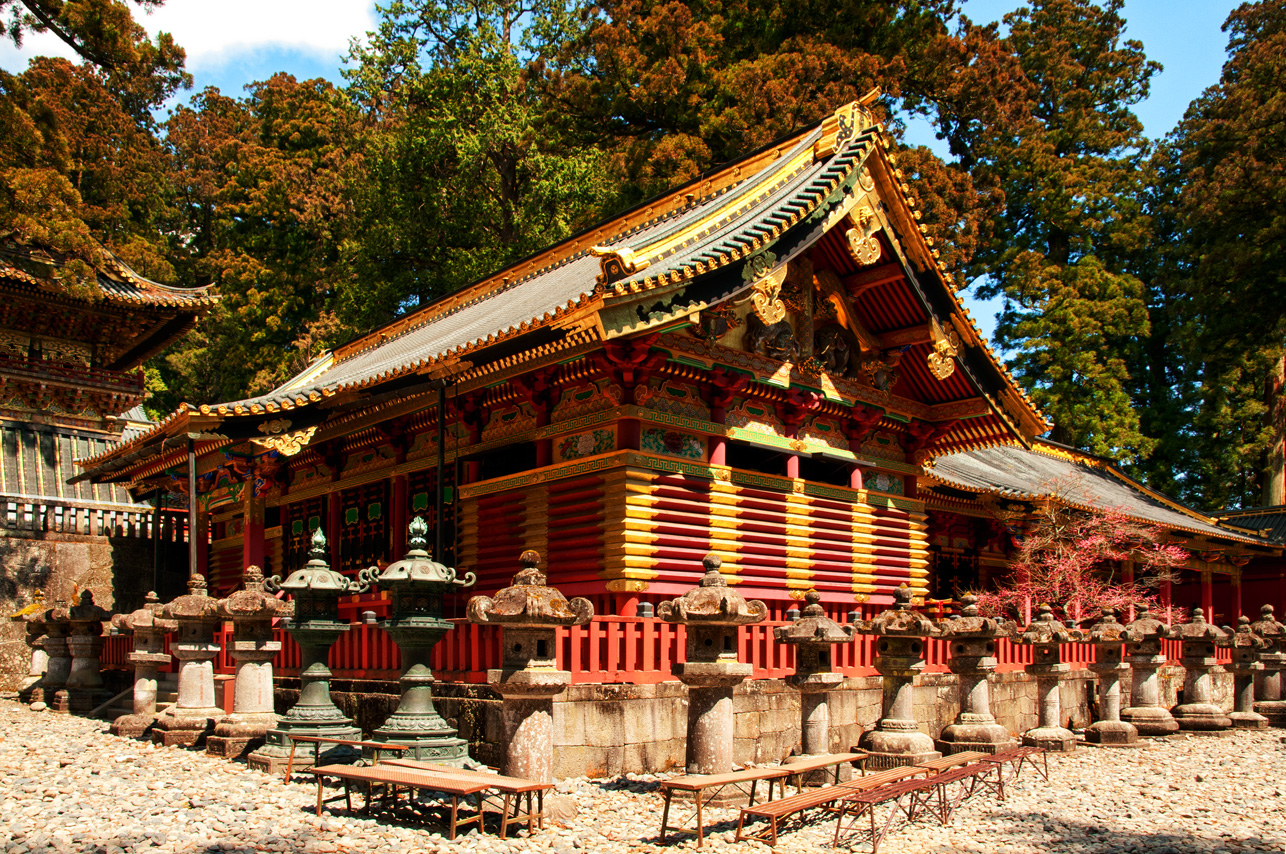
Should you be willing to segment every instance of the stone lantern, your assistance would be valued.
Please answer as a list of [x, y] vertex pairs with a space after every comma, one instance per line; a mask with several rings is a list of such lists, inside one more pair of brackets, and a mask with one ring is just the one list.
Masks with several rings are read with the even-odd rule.
[[428, 526], [418, 515], [409, 525], [409, 549], [404, 559], [390, 564], [381, 571], [374, 567], [362, 571], [359, 577], [366, 583], [374, 583], [391, 596], [391, 615], [379, 624], [398, 644], [404, 670], [399, 679], [401, 697], [397, 709], [373, 735], [372, 740], [409, 746], [407, 758], [461, 765], [467, 757], [467, 745], [437, 712], [433, 702], [431, 660], [432, 648], [454, 626], [443, 617], [443, 597], [448, 593], [474, 584], [475, 576], [471, 571], [461, 579], [455, 569], [433, 561], [426, 550]]
[[733, 697], [734, 688], [753, 673], [752, 665], [738, 661], [738, 627], [763, 621], [767, 615], [767, 606], [759, 600], [748, 601], [728, 585], [720, 572], [721, 558], [709, 553], [702, 562], [706, 571], [698, 585], [679, 598], [659, 603], [656, 613], [662, 620], [686, 626], [686, 662], [674, 664], [674, 673], [689, 689], [686, 765], [688, 773], [713, 774], [730, 772], [733, 764], [735, 735]]
[[1132, 669], [1132, 689], [1130, 706], [1121, 712], [1121, 718], [1134, 725], [1140, 735], [1163, 736], [1176, 732], [1179, 726], [1168, 708], [1162, 705], [1157, 671], [1168, 660], [1162, 649], [1162, 640], [1177, 637], [1173, 629], [1150, 612], [1148, 605], [1139, 604], [1136, 619], [1126, 625], [1127, 652], [1128, 662]]
[[980, 616], [975, 595], [965, 595], [960, 601], [962, 608], [959, 615], [938, 623], [939, 635], [948, 642], [950, 648], [949, 669], [958, 676], [961, 710], [953, 723], [944, 728], [936, 745], [944, 753], [950, 754], [972, 750], [993, 754], [1013, 745], [1014, 740], [1008, 731], [996, 722], [990, 708], [989, 676], [997, 668], [996, 647], [999, 638], [1012, 637], [1016, 629], [1015, 623]]
[[103, 623], [111, 619], [113, 614], [94, 603], [91, 590], [83, 590], [80, 594], [79, 602], [68, 609], [69, 625], [67, 645], [71, 658], [71, 667], [66, 682], [68, 704], [66, 709], [59, 707], [57, 711], [90, 712], [103, 698], [104, 691], [100, 659], [103, 642], [102, 637]]
[[278, 723], [274, 708], [274, 691], [272, 661], [281, 648], [281, 643], [273, 639], [273, 621], [290, 614], [290, 605], [265, 591], [265, 580], [260, 568], [252, 565], [244, 569], [242, 589], [217, 602], [217, 609], [221, 619], [233, 621], [233, 633], [229, 652], [235, 663], [235, 686], [232, 713], [217, 721], [213, 735], [207, 740], [207, 751], [213, 755], [236, 759], [262, 744], [267, 731]]
[[65, 693], [66, 683], [71, 671], [72, 662], [67, 643], [70, 630], [69, 612], [64, 599], [56, 599], [53, 607], [46, 610], [41, 617], [45, 631], [43, 646], [47, 656], [47, 663], [45, 674], [35, 688], [41, 694], [41, 701], [52, 708], [58, 703], [60, 693], [65, 704], [67, 698]]
[[176, 704], [160, 716], [153, 730], [153, 740], [166, 746], [193, 746], [208, 736], [216, 719], [222, 717], [224, 711], [216, 704], [212, 662], [221, 649], [213, 637], [221, 622], [216, 600], [208, 596], [205, 578], [193, 575], [188, 582], [189, 593], [165, 605], [162, 611], [164, 619], [175, 621], [176, 627], [171, 649], [179, 664], [178, 695]]
[[1190, 622], [1175, 626], [1176, 633], [1182, 642], [1182, 663], [1185, 669], [1184, 703], [1173, 708], [1173, 714], [1181, 729], [1200, 732], [1223, 730], [1231, 727], [1231, 720], [1220, 707], [1212, 702], [1213, 670], [1217, 666], [1216, 647], [1227, 640], [1227, 633], [1215, 625], [1205, 622], [1202, 608], [1195, 608]]
[[114, 735], [137, 738], [149, 733], [157, 720], [156, 707], [159, 668], [171, 661], [171, 656], [164, 651], [164, 635], [176, 629], [176, 624], [162, 617], [163, 606], [153, 590], [146, 595], [143, 607], [128, 614], [118, 614], [112, 618], [112, 624], [119, 630], [133, 635], [133, 647], [127, 659], [134, 666], [134, 677], [132, 713], [118, 717], [110, 726], [110, 732]]
[[1062, 676], [1070, 670], [1070, 665], [1062, 660], [1061, 648], [1064, 644], [1083, 641], [1083, 634], [1080, 630], [1066, 627], [1054, 618], [1051, 606], [1046, 604], [1039, 607], [1037, 618], [1013, 639], [1015, 643], [1033, 646], [1033, 662], [1027, 668], [1027, 672], [1037, 678], [1040, 721], [1038, 726], [1023, 733], [1023, 745], [1043, 748], [1048, 751], [1071, 752], [1075, 749], [1076, 736], [1062, 725], [1060, 687]]
[[[314, 766], [317, 756], [316, 745], [307, 741], [294, 745], [290, 738], [295, 735], [357, 741], [363, 735], [334, 703], [330, 695], [329, 652], [334, 643], [351, 627], [340, 619], [338, 605], [341, 596], [364, 591], [366, 587], [330, 569], [326, 559], [328, 550], [326, 538], [320, 528], [312, 533], [309, 561], [285, 579], [275, 576], [265, 581], [265, 590], [280, 590], [291, 596], [293, 614], [285, 626], [300, 649], [300, 692], [298, 700], [265, 736], [265, 744], [248, 756], [249, 766], [275, 775], [285, 768], [294, 747], [294, 767], [303, 770]], [[337, 758], [354, 758], [357, 752], [341, 747], [323, 751]]]
[[1086, 632], [1086, 640], [1097, 647], [1096, 659], [1088, 668], [1098, 676], [1099, 719], [1085, 729], [1087, 742], [1104, 746], [1125, 746], [1138, 743], [1138, 732], [1134, 725], [1120, 720], [1121, 702], [1120, 678], [1128, 671], [1129, 665], [1123, 661], [1123, 647], [1127, 639], [1126, 627], [1118, 622], [1112, 609], [1103, 608], [1100, 620]]
[[912, 765], [941, 757], [929, 735], [920, 731], [914, 713], [914, 678], [925, 666], [924, 654], [927, 640], [939, 636], [939, 628], [935, 623], [911, 607], [912, 592], [905, 583], [896, 589], [894, 606], [858, 628], [859, 632], [877, 636], [874, 667], [883, 677], [882, 716], [874, 729], [864, 734], [859, 746], [869, 752], [868, 766], [875, 769]]
[[806, 604], [799, 618], [790, 625], [776, 628], [774, 634], [777, 642], [796, 646], [796, 672], [786, 680], [801, 692], [801, 747], [803, 756], [830, 754], [830, 719], [828, 701], [829, 694], [843, 679], [843, 675], [833, 670], [832, 647], [836, 644], [854, 642], [854, 625], [840, 625], [826, 616], [817, 591], [811, 590], [804, 595]]
[[1286, 726], [1286, 693], [1283, 689], [1283, 673], [1286, 669], [1286, 626], [1275, 619], [1273, 605], [1266, 604], [1261, 607], [1261, 619], [1251, 624], [1251, 629], [1267, 643], [1259, 654], [1259, 660], [1264, 666], [1260, 680], [1258, 698], [1254, 705], [1254, 711], [1266, 717], [1270, 726], [1279, 727]]
[[494, 597], [477, 596], [470, 599], [466, 615], [473, 623], [497, 625], [503, 627], [502, 668], [488, 671], [488, 683], [503, 697], [502, 714], [504, 733], [504, 774], [540, 782], [553, 782], [552, 699], [571, 683], [571, 672], [557, 670], [555, 647], [556, 627], [588, 624], [594, 613], [592, 604], [584, 598], [566, 599], [558, 589], [546, 585], [546, 575], [539, 570], [540, 555], [529, 549], [520, 555], [521, 569], [514, 578], [512, 586], [500, 590]]
[[39, 686], [48, 666], [48, 655], [44, 647], [45, 630], [44, 613], [46, 609], [44, 603], [43, 590], [36, 589], [33, 602], [13, 613], [10, 618], [13, 622], [22, 624], [25, 631], [24, 642], [31, 651], [28, 674], [19, 687], [18, 695], [21, 702], [30, 703], [43, 700], [43, 693]]
[[1229, 669], [1233, 672], [1235, 680], [1235, 710], [1228, 715], [1234, 728], [1243, 729], [1261, 729], [1268, 727], [1268, 718], [1254, 711], [1254, 680], [1256, 673], [1262, 671], [1264, 666], [1259, 659], [1260, 651], [1268, 645], [1252, 630], [1249, 616], [1242, 614], [1235, 632], [1228, 631], [1225, 643], [1232, 648], [1232, 660]]

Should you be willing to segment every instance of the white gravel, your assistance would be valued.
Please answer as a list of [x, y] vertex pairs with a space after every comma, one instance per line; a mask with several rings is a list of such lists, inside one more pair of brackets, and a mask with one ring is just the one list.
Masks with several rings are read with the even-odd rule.
[[[437, 827], [375, 820], [343, 813], [342, 802], [318, 818], [312, 813], [316, 789], [309, 781], [287, 784], [246, 767], [195, 752], [109, 736], [105, 722], [32, 711], [12, 701], [0, 701], [0, 841], [6, 854], [33, 852], [297, 852], [517, 852], [632, 852], [694, 847], [694, 839], [657, 845], [661, 806], [655, 777], [630, 775], [612, 780], [568, 780], [558, 786], [562, 798], [579, 807], [576, 817], [527, 838], [506, 841], [473, 832], [449, 843]], [[983, 795], [966, 803], [949, 826], [897, 826], [880, 848], [892, 854], [966, 852], [1095, 854], [1286, 851], [1286, 745], [1281, 729], [1213, 737], [1180, 736], [1131, 750], [1082, 748], [1070, 756], [1052, 756], [1049, 786], [1028, 769], [1003, 804]], [[834, 822], [819, 816], [808, 827], [783, 834], [778, 852], [829, 850]], [[768, 850], [757, 843], [731, 843], [737, 812], [709, 810], [706, 821], [715, 823], [706, 849]]]

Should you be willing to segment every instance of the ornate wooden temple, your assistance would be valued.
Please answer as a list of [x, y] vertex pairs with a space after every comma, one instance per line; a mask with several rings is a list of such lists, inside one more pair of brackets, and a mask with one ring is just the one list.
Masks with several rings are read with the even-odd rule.
[[[992, 449], [1042, 455], [1028, 448], [1048, 426], [989, 350], [939, 263], [880, 128], [860, 105], [851, 103], [817, 126], [694, 181], [328, 353], [281, 388], [252, 399], [182, 408], [142, 435], [84, 461], [83, 480], [123, 484], [135, 495], [194, 486], [211, 546], [196, 557], [216, 593], [233, 587], [246, 563], [284, 574], [306, 562], [311, 531], [320, 526], [330, 539], [332, 565], [347, 573], [402, 557], [408, 519], [424, 515], [434, 527], [438, 558], [478, 574], [478, 593], [508, 585], [519, 552], [531, 547], [543, 554], [550, 582], [569, 596], [588, 596], [599, 613], [633, 615], [639, 602], [678, 596], [699, 579], [704, 553], [718, 552], [726, 576], [746, 597], [766, 600], [777, 619], [813, 588], [831, 613], [882, 605], [903, 581], [922, 597], [948, 594], [948, 573], [981, 575], [1005, 559], [1005, 532], [988, 510], [1007, 487], [983, 488], [928, 463]], [[1257, 537], [1236, 533], [1223, 537], [1230, 551], [1254, 545]], [[1176, 510], [1205, 536], [1219, 532]]]

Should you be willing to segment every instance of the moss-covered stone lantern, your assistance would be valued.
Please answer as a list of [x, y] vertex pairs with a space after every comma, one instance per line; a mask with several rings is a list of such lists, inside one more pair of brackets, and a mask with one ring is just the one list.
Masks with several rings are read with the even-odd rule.
[[153, 730], [153, 740], [168, 746], [191, 746], [203, 741], [211, 733], [215, 721], [224, 714], [216, 702], [213, 675], [213, 661], [221, 649], [213, 637], [221, 623], [216, 600], [207, 595], [207, 586], [204, 578], [194, 575], [188, 581], [189, 593], [176, 599], [164, 606], [162, 613], [165, 619], [175, 621], [176, 627], [171, 649], [179, 664], [178, 695], [176, 704], [160, 716]]
[[1096, 660], [1088, 666], [1098, 677], [1099, 707], [1099, 719], [1086, 728], [1087, 743], [1119, 747], [1138, 743], [1138, 731], [1133, 725], [1120, 719], [1121, 703], [1121, 679], [1130, 666], [1123, 661], [1123, 648], [1127, 638], [1125, 626], [1118, 622], [1113, 611], [1104, 608], [1099, 621], [1091, 626], [1086, 635], [1086, 640], [1097, 647]]
[[521, 570], [515, 575], [512, 586], [500, 590], [494, 597], [476, 596], [469, 600], [466, 614], [471, 622], [499, 626], [503, 628], [502, 667], [488, 671], [488, 683], [503, 697], [502, 714], [504, 733], [504, 774], [542, 782], [553, 782], [553, 698], [571, 683], [571, 672], [557, 669], [555, 648], [556, 628], [587, 624], [593, 617], [593, 604], [581, 597], [568, 601], [558, 589], [546, 585], [546, 575], [539, 570], [540, 555], [531, 549], [520, 554]]
[[[367, 587], [332, 570], [327, 563], [328, 546], [324, 533], [319, 527], [312, 534], [309, 561], [284, 579], [277, 575], [265, 581], [265, 589], [271, 592], [279, 590], [290, 596], [293, 613], [285, 625], [301, 652], [299, 698], [274, 727], [265, 733], [265, 743], [249, 755], [250, 767], [276, 774], [286, 767], [292, 749], [291, 736], [320, 737], [353, 741], [360, 740], [362, 733], [334, 703], [330, 694], [329, 652], [335, 641], [351, 628], [339, 618], [338, 602], [342, 596], [363, 591]], [[295, 747], [294, 766], [302, 770], [314, 766], [317, 756], [315, 743], [301, 742]], [[357, 752], [343, 746], [321, 751], [336, 760], [355, 758]]]
[[432, 649], [453, 625], [444, 618], [443, 599], [446, 594], [474, 584], [476, 578], [471, 571], [461, 578], [455, 569], [432, 560], [427, 551], [428, 525], [418, 515], [409, 525], [409, 549], [404, 559], [390, 564], [381, 571], [374, 567], [361, 572], [362, 582], [375, 584], [390, 595], [390, 616], [379, 624], [398, 645], [402, 660], [403, 672], [399, 679], [401, 697], [397, 709], [373, 735], [372, 740], [409, 746], [407, 758], [461, 765], [467, 757], [467, 743], [438, 713], [433, 702], [431, 659]]
[[961, 614], [938, 623], [939, 634], [950, 646], [949, 669], [957, 675], [961, 702], [960, 712], [953, 723], [944, 728], [936, 745], [940, 751], [949, 754], [967, 751], [980, 751], [993, 754], [1013, 745], [1014, 740], [1006, 728], [998, 724], [990, 708], [989, 676], [998, 667], [997, 644], [1001, 638], [1013, 637], [1016, 628], [1014, 623], [980, 615], [976, 596], [966, 595], [960, 600]]
[[281, 642], [274, 640], [273, 623], [277, 618], [288, 616], [291, 611], [290, 604], [265, 591], [265, 580], [260, 567], [251, 565], [244, 570], [242, 588], [218, 601], [218, 615], [234, 624], [229, 652], [235, 663], [235, 686], [232, 712], [218, 721], [206, 747], [210, 754], [227, 758], [240, 758], [263, 743], [267, 731], [278, 723], [274, 708], [273, 659], [281, 648]]
[[894, 605], [858, 628], [859, 632], [876, 636], [876, 657], [874, 666], [883, 678], [882, 715], [875, 728], [863, 735], [860, 746], [869, 752], [868, 768], [883, 769], [911, 765], [942, 757], [929, 734], [920, 731], [914, 712], [914, 678], [925, 666], [925, 651], [928, 639], [940, 636], [939, 626], [912, 607], [913, 593], [904, 582], [894, 592]]
[[1251, 624], [1251, 629], [1267, 643], [1259, 654], [1260, 661], [1264, 666], [1261, 677], [1257, 679], [1258, 689], [1254, 711], [1265, 716], [1272, 727], [1286, 727], [1286, 675], [1286, 626], [1275, 619], [1273, 605], [1266, 604], [1261, 607], [1260, 619]]
[[1063, 645], [1083, 640], [1083, 633], [1078, 629], [1066, 627], [1055, 619], [1050, 604], [1039, 606], [1037, 618], [1013, 639], [1016, 644], [1033, 646], [1033, 660], [1026, 671], [1036, 677], [1039, 703], [1039, 724], [1023, 734], [1023, 745], [1043, 748], [1048, 751], [1073, 752], [1076, 744], [1076, 735], [1061, 724], [1061, 682], [1064, 675], [1070, 671], [1070, 664], [1064, 661], [1061, 652]]
[[738, 627], [761, 622], [767, 617], [767, 606], [759, 600], [747, 601], [727, 584], [720, 571], [721, 559], [712, 553], [703, 558], [705, 573], [698, 585], [680, 597], [658, 604], [657, 615], [664, 621], [684, 625], [686, 629], [686, 662], [674, 664], [674, 673], [689, 689], [686, 766], [689, 773], [716, 774], [732, 771], [735, 737], [733, 698], [734, 688], [753, 673], [752, 665], [738, 661]]
[[1190, 622], [1175, 626], [1176, 633], [1182, 642], [1182, 663], [1185, 669], [1184, 702], [1173, 709], [1173, 715], [1182, 730], [1204, 732], [1224, 730], [1231, 727], [1232, 721], [1213, 700], [1213, 671], [1217, 666], [1216, 647], [1227, 640], [1227, 633], [1205, 620], [1203, 610], [1195, 607]]
[[42, 619], [45, 632], [43, 643], [47, 656], [46, 672], [38, 684], [40, 698], [33, 703], [34, 708], [44, 708], [34, 704], [42, 702], [54, 709], [61, 700], [65, 706], [67, 699], [65, 692], [67, 680], [71, 671], [72, 661], [67, 642], [70, 630], [69, 611], [64, 598], [55, 598], [53, 606], [43, 612]]
[[1268, 718], [1254, 711], [1254, 681], [1256, 674], [1264, 669], [1259, 657], [1260, 652], [1268, 643], [1253, 631], [1249, 616], [1242, 614], [1235, 631], [1228, 631], [1224, 643], [1232, 649], [1232, 659], [1228, 669], [1234, 673], [1234, 711], [1228, 715], [1235, 729], [1262, 729], [1268, 727]]
[[1162, 640], [1177, 636], [1172, 627], [1156, 617], [1145, 603], [1138, 606], [1136, 618], [1126, 626], [1128, 662], [1131, 666], [1133, 687], [1129, 707], [1121, 712], [1122, 719], [1134, 725], [1141, 736], [1164, 736], [1177, 731], [1179, 727], [1169, 709], [1161, 703], [1158, 669], [1166, 663], [1167, 657], [1162, 648]]
[[149, 591], [141, 608], [128, 614], [118, 614], [112, 618], [112, 624], [120, 631], [132, 635], [133, 644], [127, 659], [134, 669], [132, 713], [118, 717], [110, 726], [110, 733], [124, 737], [138, 738], [149, 734], [157, 719], [156, 708], [159, 668], [169, 663], [172, 656], [164, 651], [164, 636], [175, 630], [176, 624], [162, 616], [163, 605], [154, 591]]
[[793, 645], [796, 650], [796, 669], [787, 681], [801, 692], [801, 749], [804, 756], [823, 755], [831, 752], [830, 736], [829, 694], [844, 678], [833, 669], [833, 648], [835, 644], [851, 643], [855, 640], [854, 625], [842, 625], [827, 617], [821, 604], [821, 596], [816, 590], [810, 590], [805, 595], [806, 604], [798, 619], [789, 625], [776, 628], [773, 633], [778, 643]]

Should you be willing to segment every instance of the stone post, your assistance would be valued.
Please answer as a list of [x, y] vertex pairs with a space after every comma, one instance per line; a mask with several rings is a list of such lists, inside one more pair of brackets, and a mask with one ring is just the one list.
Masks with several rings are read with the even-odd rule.
[[24, 641], [31, 651], [28, 674], [19, 687], [18, 695], [21, 702], [29, 704], [38, 701], [43, 702], [43, 693], [39, 686], [48, 666], [48, 655], [44, 647], [45, 633], [44, 612], [46, 611], [43, 590], [37, 588], [32, 602], [11, 615], [10, 619], [14, 622], [23, 624], [25, 632]]
[[169, 662], [172, 656], [164, 652], [164, 635], [176, 629], [176, 624], [161, 617], [163, 607], [153, 590], [146, 595], [143, 607], [129, 614], [113, 616], [112, 623], [117, 629], [133, 635], [133, 648], [127, 659], [134, 666], [134, 679], [132, 713], [118, 717], [110, 726], [110, 732], [115, 735], [134, 738], [149, 736], [157, 720], [156, 707], [159, 667]]
[[961, 708], [954, 722], [943, 729], [936, 746], [943, 753], [950, 754], [968, 751], [982, 751], [991, 755], [1014, 745], [1014, 740], [1008, 731], [996, 722], [990, 708], [989, 676], [997, 668], [996, 645], [1000, 638], [1012, 637], [1016, 629], [1016, 624], [979, 616], [976, 596], [966, 595], [959, 601], [962, 606], [960, 615], [938, 623], [939, 635], [949, 642], [950, 656], [947, 667], [958, 676]]
[[1126, 626], [1126, 651], [1133, 676], [1130, 706], [1122, 711], [1121, 718], [1134, 725], [1140, 735], [1151, 736], [1164, 736], [1176, 732], [1179, 726], [1169, 710], [1161, 704], [1158, 670], [1167, 660], [1162, 648], [1162, 640], [1178, 636], [1171, 627], [1153, 615], [1145, 603], [1137, 606], [1137, 617]]
[[733, 700], [734, 687], [753, 673], [752, 665], [738, 661], [738, 627], [763, 621], [767, 615], [767, 606], [759, 600], [748, 601], [728, 585], [720, 572], [721, 558], [711, 553], [703, 559], [705, 572], [698, 586], [678, 598], [660, 603], [656, 613], [662, 620], [686, 626], [686, 662], [674, 664], [674, 673], [689, 689], [686, 764], [688, 773], [715, 774], [731, 772], [734, 760], [735, 734]]
[[844, 678], [833, 670], [832, 647], [836, 644], [851, 643], [855, 640], [854, 625], [839, 625], [826, 616], [817, 590], [810, 590], [805, 595], [806, 604], [799, 618], [790, 625], [776, 628], [774, 634], [777, 642], [794, 645], [796, 649], [796, 669], [787, 681], [801, 692], [801, 750], [804, 757], [831, 753], [830, 734], [829, 694]]
[[422, 518], [416, 517], [409, 525], [409, 549], [404, 559], [390, 564], [381, 571], [374, 567], [362, 571], [360, 577], [364, 583], [374, 583], [391, 595], [391, 615], [379, 624], [398, 645], [403, 667], [399, 682], [401, 697], [397, 709], [372, 736], [372, 740], [409, 746], [405, 758], [462, 765], [467, 758], [467, 742], [438, 714], [433, 701], [431, 660], [432, 648], [454, 626], [443, 618], [443, 597], [448, 592], [474, 584], [475, 576], [471, 571], [460, 579], [455, 569], [433, 561], [426, 550], [428, 527]]
[[883, 769], [913, 764], [941, 757], [929, 735], [920, 731], [914, 713], [914, 678], [925, 667], [924, 654], [927, 639], [939, 636], [938, 626], [911, 607], [912, 593], [905, 583], [895, 590], [895, 605], [872, 620], [859, 626], [857, 631], [877, 637], [875, 668], [883, 677], [882, 716], [875, 728], [863, 735], [859, 746], [869, 752], [868, 768]]
[[1075, 749], [1076, 737], [1070, 730], [1062, 726], [1060, 686], [1062, 677], [1070, 670], [1070, 665], [1062, 661], [1061, 648], [1064, 644], [1082, 641], [1083, 633], [1076, 629], [1066, 627], [1054, 619], [1051, 606], [1047, 604], [1039, 606], [1037, 618], [1014, 638], [1015, 643], [1033, 646], [1033, 663], [1027, 667], [1027, 672], [1036, 677], [1039, 703], [1039, 726], [1024, 732], [1023, 745], [1040, 747], [1048, 751], [1071, 752]]
[[1264, 665], [1259, 660], [1260, 651], [1268, 644], [1252, 630], [1249, 616], [1242, 614], [1239, 619], [1236, 631], [1228, 633], [1225, 643], [1232, 648], [1232, 661], [1229, 669], [1233, 672], [1235, 681], [1235, 710], [1228, 715], [1234, 728], [1245, 729], [1263, 729], [1269, 725], [1266, 717], [1254, 711], [1254, 680], [1257, 673], [1263, 670]]
[[1119, 623], [1111, 609], [1103, 609], [1101, 619], [1088, 630], [1086, 639], [1097, 647], [1096, 661], [1088, 666], [1098, 677], [1099, 711], [1100, 718], [1089, 726], [1085, 732], [1087, 743], [1116, 747], [1137, 744], [1139, 731], [1133, 725], [1120, 719], [1121, 701], [1121, 679], [1130, 666], [1123, 661], [1123, 648], [1126, 638], [1125, 627]]
[[504, 774], [540, 782], [553, 783], [553, 698], [571, 683], [571, 672], [557, 670], [555, 646], [556, 627], [587, 624], [593, 617], [593, 605], [585, 598], [566, 599], [560, 591], [546, 585], [546, 575], [539, 570], [540, 555], [530, 549], [519, 556], [522, 568], [514, 578], [513, 585], [499, 591], [494, 598], [481, 596], [471, 598], [466, 609], [470, 622], [497, 625], [503, 627], [502, 668], [488, 671], [488, 683], [503, 697], [502, 716], [504, 731]]
[[105, 698], [100, 659], [103, 642], [102, 638], [103, 622], [111, 619], [111, 613], [95, 604], [91, 590], [83, 590], [80, 595], [80, 601], [69, 609], [69, 620], [70, 626], [67, 641], [68, 650], [71, 656], [71, 667], [66, 683], [68, 702], [67, 711], [82, 713], [90, 712]]
[[[330, 695], [328, 659], [331, 647], [351, 626], [339, 620], [338, 603], [341, 596], [362, 591], [367, 588], [330, 569], [327, 560], [329, 551], [323, 531], [313, 531], [310, 559], [305, 566], [293, 572], [283, 582], [278, 575], [264, 582], [266, 589], [283, 591], [292, 597], [293, 616], [285, 625], [301, 652], [299, 699], [265, 736], [265, 744], [247, 757], [249, 766], [276, 775], [285, 768], [292, 750], [291, 736], [300, 735], [360, 741], [362, 734], [334, 703]], [[295, 747], [294, 768], [304, 770], [313, 767], [317, 759], [316, 745], [301, 742]], [[358, 753], [344, 746], [321, 751], [334, 759], [354, 759]]]
[[213, 735], [207, 740], [207, 753], [237, 760], [263, 744], [267, 731], [275, 726], [278, 719], [274, 711], [274, 690], [272, 661], [281, 648], [281, 643], [273, 639], [273, 623], [276, 618], [288, 615], [290, 611], [288, 604], [265, 592], [265, 580], [259, 567], [251, 565], [244, 570], [242, 589], [217, 602], [219, 616], [234, 623], [230, 652], [236, 666], [233, 711], [216, 723]]
[[1259, 660], [1264, 666], [1260, 683], [1260, 692], [1254, 706], [1254, 711], [1266, 717], [1271, 727], [1286, 727], [1286, 701], [1283, 689], [1283, 673], [1286, 669], [1286, 626], [1274, 619], [1273, 605], [1266, 604], [1261, 607], [1261, 619], [1251, 624], [1252, 630], [1267, 643], [1259, 654]]
[[1213, 670], [1217, 667], [1216, 646], [1227, 640], [1227, 633], [1212, 624], [1206, 622], [1202, 608], [1195, 608], [1190, 622], [1174, 627], [1182, 643], [1182, 662], [1185, 668], [1184, 703], [1173, 708], [1173, 714], [1181, 730], [1201, 732], [1224, 730], [1231, 726], [1231, 720], [1220, 707], [1212, 702]]
[[43, 698], [43, 704], [33, 703], [33, 708], [44, 708], [44, 704], [64, 712], [68, 711], [68, 697], [66, 691], [66, 684], [71, 672], [72, 661], [67, 642], [70, 630], [69, 611], [63, 600], [57, 600], [55, 605], [44, 613], [45, 636], [43, 644], [48, 657], [46, 671], [38, 686]]
[[176, 704], [159, 717], [153, 731], [153, 741], [168, 746], [192, 746], [200, 743], [210, 734], [215, 722], [224, 712], [216, 703], [213, 675], [213, 660], [221, 649], [213, 637], [220, 624], [216, 600], [208, 596], [205, 578], [193, 575], [188, 582], [189, 593], [174, 600], [162, 608], [162, 616], [177, 624], [171, 650], [179, 662], [178, 695]]

